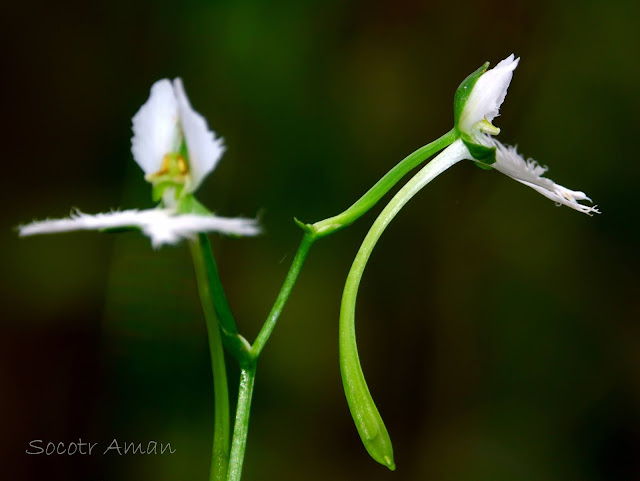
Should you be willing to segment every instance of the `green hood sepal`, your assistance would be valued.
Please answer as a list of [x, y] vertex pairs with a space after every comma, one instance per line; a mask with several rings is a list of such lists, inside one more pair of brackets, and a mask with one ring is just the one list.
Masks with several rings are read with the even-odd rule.
[[461, 115], [474, 86], [479, 78], [486, 72], [489, 66], [489, 62], [485, 62], [483, 65], [464, 79], [457, 89], [454, 96], [454, 123], [456, 130], [458, 130], [458, 126]]

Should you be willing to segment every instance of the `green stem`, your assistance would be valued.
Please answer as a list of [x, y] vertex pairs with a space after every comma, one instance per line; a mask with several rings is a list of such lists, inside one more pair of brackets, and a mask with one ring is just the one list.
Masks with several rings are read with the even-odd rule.
[[305, 233], [283, 284], [269, 315], [257, 337], [251, 350], [251, 360], [241, 365], [241, 369], [238, 399], [227, 481], [239, 481], [241, 477], [247, 439], [251, 401], [255, 379], [256, 365], [257, 360], [272, 332], [292, 290], [309, 251], [315, 239], [311, 233]]
[[255, 359], [259, 356], [270, 336], [284, 307], [310, 248], [315, 240], [333, 233], [352, 223], [366, 212], [408, 172], [434, 153], [453, 143], [460, 134], [452, 130], [435, 140], [415, 151], [400, 162], [349, 208], [340, 214], [312, 224], [297, 223], [306, 231], [280, 292], [268, 317], [252, 346], [252, 354]]
[[202, 235], [192, 241], [189, 244], [196, 275], [198, 290], [206, 322], [211, 360], [214, 392], [214, 431], [210, 477], [210, 481], [221, 481], [226, 479], [230, 449], [230, 425], [229, 402], [227, 378], [221, 334], [215, 309], [213, 303], [207, 266], [203, 252]]
[[309, 251], [315, 239], [311, 233], [306, 232], [304, 235], [281, 289], [268, 316], [251, 349], [251, 361], [241, 365], [241, 369], [238, 400], [227, 481], [237, 481], [241, 479], [242, 469], [246, 448], [252, 394], [255, 380], [256, 364], [258, 358], [270, 336], [288, 299]]
[[469, 155], [462, 141], [458, 140], [437, 156], [414, 176], [392, 199], [378, 217], [367, 234], [354, 260], [345, 284], [341, 307], [339, 331], [340, 366], [346, 396], [351, 413], [363, 443], [372, 458], [394, 470], [393, 452], [389, 435], [370, 393], [361, 368], [356, 342], [355, 325], [355, 310], [358, 287], [369, 257], [378, 240], [390, 222], [408, 201], [431, 180], [448, 168]]
[[311, 225], [297, 223], [306, 231], [279, 293], [267, 318], [251, 347], [238, 333], [237, 328], [225, 296], [208, 240], [203, 234], [199, 236], [199, 246], [206, 262], [207, 286], [206, 293], [214, 298], [213, 308], [220, 318], [221, 329], [225, 345], [239, 362], [241, 369], [241, 378], [228, 475], [228, 481], [236, 481], [240, 479], [246, 445], [251, 398], [255, 379], [256, 362], [274, 329], [293, 288], [309, 251], [315, 240], [330, 234], [351, 224], [377, 203], [404, 175], [430, 156], [449, 145], [457, 139], [458, 135], [453, 129], [435, 141], [415, 151], [398, 164], [381, 179], [351, 207], [342, 213]]
[[206, 276], [209, 286], [209, 292], [213, 300], [212, 303], [218, 318], [223, 342], [228, 351], [236, 358], [241, 365], [251, 359], [250, 351], [251, 347], [247, 341], [239, 334], [236, 323], [230, 308], [221, 282], [209, 239], [206, 234], [202, 233], [198, 235], [198, 241], [206, 272]]
[[258, 358], [270, 336], [287, 301], [299, 274], [308, 253], [316, 238], [313, 233], [305, 232], [303, 238], [283, 284], [274, 304], [252, 347], [252, 354], [255, 360]]
[[242, 472], [243, 462], [245, 454], [249, 422], [250, 409], [254, 385], [256, 369], [256, 364], [255, 362], [241, 369], [238, 400], [233, 436], [231, 453], [227, 481], [240, 481]]
[[354, 222], [378, 202], [400, 179], [430, 156], [451, 144], [460, 136], [453, 128], [441, 137], [413, 152], [401, 161], [384, 176], [356, 202], [345, 211], [337, 215], [318, 222], [308, 227], [312, 231], [316, 233], [317, 237], [323, 237], [343, 228]]

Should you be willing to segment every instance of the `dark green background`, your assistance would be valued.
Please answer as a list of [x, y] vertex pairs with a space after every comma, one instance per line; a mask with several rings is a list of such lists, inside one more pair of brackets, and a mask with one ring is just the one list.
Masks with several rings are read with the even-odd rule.
[[[371, 460], [362, 447], [344, 400], [338, 367], [337, 324], [342, 287], [353, 256], [381, 205], [350, 228], [316, 244], [259, 367], [245, 469], [245, 480], [328, 480], [547, 481], [551, 480], [620, 481], [640, 479], [640, 308], [638, 281], [638, 123], [640, 79], [637, 2], [580, 2], [276, 1], [13, 2], [3, 8], [3, 212], [1, 242], [3, 317], [0, 327], [1, 478], [15, 480], [207, 480], [212, 429], [212, 391], [205, 330], [186, 247], [152, 249], [142, 236], [81, 233], [19, 240], [12, 228], [34, 218], [65, 216], [74, 205], [89, 213], [150, 205], [149, 190], [129, 153], [130, 119], [147, 97], [150, 85], [159, 78], [181, 76], [193, 103], [229, 147], [218, 169], [202, 184], [199, 199], [222, 215], [262, 215], [267, 235], [252, 240], [213, 239], [229, 301], [246, 336], [252, 340], [274, 299], [301, 236], [291, 217], [313, 222], [341, 211], [407, 154], [450, 129], [452, 121], [452, 96], [458, 83], [487, 59], [494, 64], [512, 52], [523, 57], [498, 120], [502, 139], [551, 168], [548, 176], [566, 187], [587, 191], [604, 213], [592, 218], [553, 203], [505, 176], [462, 163], [440, 177], [405, 208], [378, 243], [362, 283], [356, 320], [363, 368], [394, 443], [398, 470], [393, 474]], [[26, 456], [28, 440], [73, 441], [79, 438], [107, 445], [111, 440], [171, 442], [177, 453], [171, 456]]]

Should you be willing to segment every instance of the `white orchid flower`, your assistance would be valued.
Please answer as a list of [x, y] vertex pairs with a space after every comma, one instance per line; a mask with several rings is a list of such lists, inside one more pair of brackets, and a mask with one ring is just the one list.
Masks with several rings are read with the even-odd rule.
[[[184, 90], [181, 80], [176, 78], [172, 84], [166, 78], [153, 84], [149, 98], [132, 119], [133, 128], [132, 151], [134, 158], [145, 174], [145, 179], [162, 187], [170, 187], [172, 193], [186, 194], [194, 192], [202, 181], [215, 167], [224, 151], [223, 140], [215, 138], [215, 134], [209, 130], [205, 119], [192, 108]], [[174, 199], [166, 195], [162, 197], [165, 203], [172, 204]]]
[[470, 133], [488, 130], [487, 133], [496, 134], [500, 132], [491, 123], [499, 114], [499, 108], [506, 98], [507, 90], [512, 79], [513, 73], [519, 62], [520, 58], [514, 59], [513, 53], [510, 56], [500, 62], [492, 69], [482, 73], [472, 86], [458, 122], [458, 126], [461, 131]]
[[479, 165], [495, 169], [532, 188], [558, 204], [562, 204], [589, 215], [600, 212], [596, 206], [591, 207], [580, 203], [583, 199], [592, 202], [589, 197], [582, 192], [568, 189], [543, 176], [547, 169], [532, 159], [525, 160], [517, 151], [515, 147], [504, 145], [491, 136], [499, 134], [500, 130], [491, 123], [498, 116], [500, 107], [504, 100], [515, 69], [520, 61], [512, 54], [488, 71], [488, 63], [466, 78], [456, 92], [454, 103], [454, 114], [456, 126], [468, 151], [468, 157], [477, 161]]
[[201, 232], [216, 232], [237, 236], [255, 236], [261, 231], [255, 220], [242, 218], [225, 218], [212, 215], [207, 209], [196, 201], [192, 194], [205, 178], [215, 167], [224, 151], [223, 144], [208, 127], [205, 119], [191, 107], [180, 79], [175, 79], [173, 85], [167, 78], [153, 84], [149, 98], [132, 119], [133, 126], [132, 151], [133, 157], [145, 174], [145, 179], [153, 184], [153, 195], [155, 200], [162, 199], [164, 206], [155, 209], [118, 211], [89, 215], [78, 211], [69, 218], [38, 221], [19, 227], [19, 235], [24, 236], [80, 230], [104, 230], [128, 228], [139, 229], [150, 238], [154, 248], [166, 244], [175, 244], [184, 239], [189, 239]]

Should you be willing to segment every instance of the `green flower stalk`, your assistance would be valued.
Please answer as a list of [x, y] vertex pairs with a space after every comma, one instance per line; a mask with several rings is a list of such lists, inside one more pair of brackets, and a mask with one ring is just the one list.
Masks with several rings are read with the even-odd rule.
[[182, 240], [189, 240], [200, 297], [207, 328], [212, 367], [215, 409], [210, 479], [219, 481], [226, 480], [231, 449], [231, 438], [228, 388], [223, 348], [223, 342], [237, 359], [247, 358], [251, 347], [239, 333], [224, 296], [206, 232], [216, 232], [234, 236], [255, 236], [261, 231], [255, 219], [218, 217], [214, 215], [195, 198], [194, 193], [206, 176], [214, 170], [224, 151], [223, 143], [209, 128], [205, 119], [191, 107], [180, 78], [171, 82], [165, 78], [153, 84], [149, 98], [132, 119], [132, 155], [152, 186], [152, 198], [160, 203], [155, 209], [115, 211], [94, 215], [77, 212], [69, 218], [36, 222], [18, 228], [21, 236], [79, 230], [118, 230], [137, 229], [149, 237], [154, 248], [167, 244], [176, 244]]
[[340, 316], [339, 339], [341, 372], [345, 394], [354, 422], [366, 449], [373, 459], [391, 469], [395, 469], [391, 440], [366, 383], [358, 354], [355, 331], [355, 311], [358, 288], [368, 260], [380, 236], [406, 203], [438, 175], [461, 160], [470, 159], [483, 168], [497, 170], [534, 189], [550, 199], [584, 213], [590, 214], [599, 212], [596, 208], [580, 204], [579, 200], [590, 200], [584, 193], [567, 189], [542, 176], [545, 170], [532, 160], [524, 160], [513, 147], [505, 146], [491, 137], [501, 131], [490, 122], [497, 116], [518, 61], [512, 54], [489, 71], [487, 62], [463, 81], [457, 90], [454, 99], [454, 141], [424, 167], [400, 189], [377, 218], [365, 238], [353, 262], [344, 287]]

